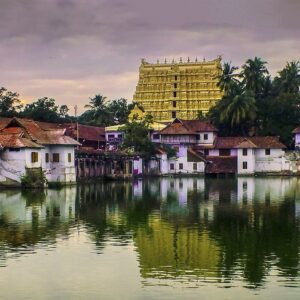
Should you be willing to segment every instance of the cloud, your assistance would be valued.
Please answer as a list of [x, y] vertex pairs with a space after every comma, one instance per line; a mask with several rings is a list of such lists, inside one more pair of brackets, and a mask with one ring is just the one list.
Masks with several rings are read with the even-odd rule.
[[1, 61], [0, 84], [12, 90], [18, 91], [24, 99], [35, 99], [42, 96], [55, 97], [59, 104], [66, 103], [70, 105], [81, 103], [81, 108], [95, 93], [101, 93], [111, 98], [125, 97], [131, 99], [137, 82], [139, 62], [142, 57], [153, 62], [158, 58], [177, 59], [181, 56], [214, 59], [218, 54], [237, 65], [241, 65], [247, 58], [259, 56], [268, 61], [270, 70], [273, 74], [289, 60], [298, 60], [300, 45], [300, 27], [298, 23], [298, 15], [300, 4], [299, 0], [225, 0], [188, 0], [183, 2], [178, 0], [58, 0], [1, 0], [0, 19], [0, 53]]

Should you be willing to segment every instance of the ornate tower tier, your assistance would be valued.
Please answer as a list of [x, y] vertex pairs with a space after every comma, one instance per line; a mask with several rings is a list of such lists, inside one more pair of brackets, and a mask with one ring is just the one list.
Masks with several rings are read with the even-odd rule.
[[222, 72], [221, 65], [221, 56], [216, 59], [211, 61], [207, 61], [197, 62], [199, 61], [191, 62], [188, 58], [188, 62], [182, 62], [181, 58], [179, 62], [166, 63], [168, 62], [152, 64], [148, 63], [143, 58], [139, 70], [139, 80], [132, 100], [144, 108], [145, 112], [151, 114], [156, 121], [169, 121], [177, 117], [183, 119], [196, 119], [199, 113], [206, 114], [210, 108], [216, 104], [222, 97], [221, 91], [217, 84], [218, 80], [216, 77]]

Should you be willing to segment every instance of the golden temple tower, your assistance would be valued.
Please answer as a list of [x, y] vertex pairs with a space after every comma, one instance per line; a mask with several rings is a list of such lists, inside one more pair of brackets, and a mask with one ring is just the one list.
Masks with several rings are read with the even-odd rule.
[[158, 60], [156, 64], [147, 63], [143, 58], [139, 70], [139, 80], [132, 100], [143, 107], [145, 112], [151, 114], [156, 121], [169, 121], [177, 117], [178, 118], [189, 120], [196, 119], [199, 113], [206, 114], [213, 105], [222, 98], [222, 93], [220, 89], [217, 85], [218, 79], [215, 77], [222, 72], [221, 65], [221, 57], [211, 61], [206, 61], [198, 62], [197, 59], [192, 63], [189, 58], [187, 62], [183, 62], [181, 58], [179, 62], [166, 63], [166, 59], [162, 64]]

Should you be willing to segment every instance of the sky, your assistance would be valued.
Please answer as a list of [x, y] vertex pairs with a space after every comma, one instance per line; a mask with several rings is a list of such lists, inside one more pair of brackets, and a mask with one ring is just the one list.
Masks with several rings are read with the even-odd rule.
[[299, 20], [300, 0], [136, 0], [0, 0], [0, 55], [1, 59], [0, 84], [10, 90], [18, 92], [23, 102], [28, 103], [45, 96], [54, 98], [59, 105], [67, 104], [72, 114], [74, 105], [78, 105], [81, 113], [92, 95], [101, 94], [111, 99], [124, 97], [131, 101], [138, 79], [138, 69], [142, 57], [151, 62], [183, 58], [214, 59], [221, 54], [224, 61], [230, 61], [235, 65], [240, 66], [249, 58], [257, 56], [267, 61], [269, 70], [273, 75], [285, 65], [287, 61], [300, 60], [300, 24]]

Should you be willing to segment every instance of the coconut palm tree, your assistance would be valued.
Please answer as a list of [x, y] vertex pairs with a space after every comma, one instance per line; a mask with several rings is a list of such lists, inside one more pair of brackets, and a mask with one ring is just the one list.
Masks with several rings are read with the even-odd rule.
[[256, 117], [257, 110], [254, 96], [252, 92], [247, 90], [243, 90], [241, 87], [235, 87], [235, 91], [231, 93], [227, 98], [231, 101], [227, 101], [227, 105], [221, 113], [220, 116], [220, 122], [226, 124], [230, 127], [233, 134], [238, 134], [247, 135], [249, 130], [253, 125], [255, 121]]
[[111, 115], [107, 107], [107, 97], [106, 97], [102, 95], [98, 94], [91, 98], [89, 104], [85, 105], [85, 108], [88, 108], [88, 115], [92, 115], [92, 119], [88, 121], [90, 122], [89, 123], [97, 125], [106, 126], [110, 124]]
[[283, 70], [279, 71], [279, 76], [274, 78], [274, 82], [275, 90], [279, 93], [288, 93], [297, 94], [299, 93], [300, 81], [300, 62], [298, 61], [291, 61], [293, 62], [288, 62]]
[[254, 93], [256, 100], [259, 98], [263, 88], [266, 76], [268, 73], [268, 71], [266, 67], [267, 62], [261, 60], [263, 59], [256, 57], [253, 59], [248, 59], [244, 65], [242, 66], [242, 70], [241, 75], [243, 78], [242, 82], [247, 90], [251, 91]]
[[231, 89], [232, 84], [240, 82], [237, 79], [239, 76], [240, 75], [234, 72], [239, 68], [231, 65], [231, 62], [225, 62], [223, 65], [223, 67], [219, 75], [215, 77], [219, 80], [218, 81], [217, 85], [225, 94], [229, 93], [230, 87]]

